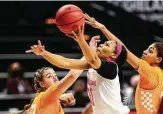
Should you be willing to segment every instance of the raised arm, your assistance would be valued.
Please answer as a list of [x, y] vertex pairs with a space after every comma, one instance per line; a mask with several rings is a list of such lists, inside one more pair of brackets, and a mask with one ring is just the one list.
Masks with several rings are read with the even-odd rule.
[[42, 98], [45, 104], [49, 102], [48, 98], [49, 99], [59, 99], [62, 94], [72, 85], [81, 74], [83, 71], [84, 70], [70, 70], [68, 74], [60, 81], [59, 82], [56, 86], [56, 84], [54, 84], [46, 90], [44, 96]]
[[[101, 63], [101, 61], [98, 56], [94, 49], [88, 45], [84, 38], [84, 26], [83, 24], [80, 28], [79, 26], [78, 33], [76, 33], [73, 31], [72, 30], [73, 37], [78, 43], [82, 51], [84, 56], [89, 64], [94, 68], [96, 69], [100, 67]], [[98, 37], [97, 35], [96, 37]]]
[[108, 40], [114, 40], [122, 44], [123, 44], [127, 51], [127, 62], [130, 64], [132, 64], [130, 65], [136, 69], [139, 67], [139, 58], [135, 56], [132, 52], [130, 52], [126, 46], [125, 46], [121, 40], [120, 40], [113, 34], [102, 24], [97, 21], [93, 18], [91, 17], [87, 14], [85, 14], [86, 23], [92, 26], [93, 27], [98, 29], [101, 30]]
[[41, 55], [41, 56], [52, 64], [60, 68], [71, 69], [79, 69], [81, 70], [90, 68], [90, 66], [86, 60], [84, 59], [71, 59], [55, 54], [52, 53], [47, 51], [46, 49], [45, 51], [44, 45], [43, 47], [40, 41], [38, 41], [38, 45], [35, 45], [31, 46], [31, 49], [25, 52], [28, 53], [32, 53], [32, 52], [37, 55]]

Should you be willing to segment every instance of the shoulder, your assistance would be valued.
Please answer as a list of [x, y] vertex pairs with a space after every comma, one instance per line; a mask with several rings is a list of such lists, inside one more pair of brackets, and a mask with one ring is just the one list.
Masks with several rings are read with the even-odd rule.
[[142, 59], [139, 60], [140, 64], [148, 64], [148, 65], [150, 64], [146, 61]]
[[39, 92], [41, 93], [37, 93], [35, 97], [33, 102], [35, 103], [39, 102], [42, 97], [45, 93], [46, 92]]
[[139, 71], [137, 72], [145, 71], [149, 71], [149, 73], [156, 72], [160, 71], [161, 68], [159, 67], [150, 65], [147, 61], [140, 59], [139, 62], [139, 66], [137, 70]]
[[39, 98], [45, 94], [45, 92], [42, 92], [38, 93], [36, 97]]
[[101, 60], [102, 65], [107, 65], [108, 67], [111, 66], [115, 66], [116, 68], [117, 64], [113, 61], [103, 60]]
[[105, 60], [101, 60], [101, 67], [100, 65], [99, 69], [96, 70], [104, 69], [107, 70], [112, 69], [110, 70], [117, 69], [117, 64], [114, 62]]
[[109, 79], [114, 79], [116, 77], [117, 73], [117, 71], [118, 67], [116, 63], [105, 60], [100, 60], [102, 61], [101, 64], [100, 68], [95, 70], [97, 71], [97, 73], [101, 75], [103, 77]]

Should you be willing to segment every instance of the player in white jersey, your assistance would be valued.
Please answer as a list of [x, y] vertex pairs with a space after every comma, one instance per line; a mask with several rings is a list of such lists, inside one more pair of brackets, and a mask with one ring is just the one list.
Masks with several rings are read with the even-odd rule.
[[118, 72], [119, 72], [118, 65], [122, 65], [125, 62], [126, 58], [126, 51], [124, 47], [115, 41], [108, 41], [103, 44], [100, 45], [97, 49], [92, 47], [96, 47], [97, 43], [98, 40], [99, 42], [99, 36], [94, 37], [90, 44], [94, 45], [90, 47], [87, 43], [84, 38], [84, 24], [80, 29], [79, 27], [78, 33], [72, 32], [73, 35], [69, 36], [75, 39], [78, 43], [86, 59], [87, 60], [69, 59], [64, 57], [56, 54], [53, 54], [45, 50], [40, 41], [39, 40], [38, 45], [35, 45], [31, 46], [31, 50], [27, 51], [29, 52], [33, 52], [37, 55], [42, 55], [46, 60], [55, 65], [61, 68], [72, 69], [88, 69], [88, 91], [91, 102], [93, 109], [94, 114], [125, 114], [129, 113], [129, 108], [123, 105], [122, 101], [121, 103], [120, 86]]

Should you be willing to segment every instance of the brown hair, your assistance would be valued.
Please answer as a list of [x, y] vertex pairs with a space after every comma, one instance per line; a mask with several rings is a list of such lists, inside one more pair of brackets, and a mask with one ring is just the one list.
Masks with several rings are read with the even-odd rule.
[[[162, 60], [160, 64], [159, 63], [160, 68], [163, 68], [163, 43], [157, 42], [154, 43], [156, 50], [157, 48], [157, 56], [162, 58]], [[160, 108], [159, 109], [158, 114], [163, 114], [163, 97], [162, 100], [160, 104]]]
[[157, 56], [162, 58], [162, 60], [159, 66], [162, 68], [163, 68], [163, 43], [157, 42], [154, 43], [154, 44], [157, 51]]
[[[46, 70], [51, 69], [53, 68], [47, 67], [43, 67], [39, 69], [34, 73], [34, 88], [37, 93], [39, 93], [46, 90], [46, 89], [41, 87], [39, 83], [41, 81], [43, 81], [43, 72]], [[30, 108], [31, 105], [34, 100], [35, 99], [31, 99], [31, 100], [30, 104], [25, 105], [23, 110], [17, 113], [18, 114], [23, 114], [23, 112]]]

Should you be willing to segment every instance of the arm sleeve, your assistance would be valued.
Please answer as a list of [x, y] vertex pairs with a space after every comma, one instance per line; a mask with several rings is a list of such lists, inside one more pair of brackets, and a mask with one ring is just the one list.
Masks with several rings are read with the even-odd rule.
[[140, 75], [140, 86], [147, 89], [152, 89], [156, 87], [159, 81], [159, 75], [158, 77], [157, 67], [154, 67], [152, 66], [147, 62], [141, 59], [140, 60], [140, 64], [138, 68], [138, 71]]
[[99, 69], [96, 69], [97, 73], [101, 75], [103, 77], [107, 79], [114, 79], [116, 77], [117, 73], [117, 66], [114, 62], [110, 62], [105, 60], [101, 60], [101, 65]]

